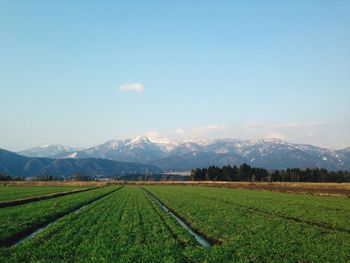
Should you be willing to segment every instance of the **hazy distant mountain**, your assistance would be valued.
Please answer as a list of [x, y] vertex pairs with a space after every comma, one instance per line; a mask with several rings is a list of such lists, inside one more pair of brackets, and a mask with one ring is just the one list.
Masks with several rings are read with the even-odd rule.
[[343, 165], [349, 167], [350, 165], [350, 147], [342, 150], [337, 151], [337, 153], [340, 157], [341, 161], [342, 160]]
[[18, 153], [25, 156], [32, 157], [37, 157], [56, 158], [61, 158], [69, 154], [69, 153], [82, 150], [81, 148], [77, 148], [68, 146], [58, 145], [44, 145], [42, 146], [41, 146], [26, 150], [19, 152]]
[[157, 167], [150, 165], [114, 161], [106, 159], [98, 159], [94, 158], [84, 159], [56, 159], [33, 157], [25, 157], [12, 152], [0, 149], [0, 173], [2, 173], [13, 176], [21, 176], [28, 177], [46, 175], [65, 177], [69, 177], [75, 173], [80, 172], [89, 175], [108, 177], [127, 174], [159, 173], [161, 170]]
[[148, 164], [152, 164], [166, 170], [186, 170], [196, 167], [205, 167], [211, 165], [238, 165], [244, 162], [253, 166], [274, 169], [280, 169], [296, 167], [303, 168], [321, 167], [331, 170], [346, 169], [350, 169], [350, 148], [338, 151], [331, 150], [309, 145], [296, 144], [290, 143], [275, 139], [261, 140], [240, 140], [236, 139], [194, 140], [173, 141], [168, 139], [156, 140], [141, 136], [134, 139], [109, 141], [103, 144], [80, 151], [62, 152], [56, 154], [61, 158], [102, 158], [112, 160], [127, 162], [134, 162]]
[[208, 152], [193, 152], [180, 155], [175, 155], [160, 159], [152, 161], [151, 163], [165, 170], [184, 171], [197, 167], [207, 167], [212, 165], [221, 166], [219, 167], [229, 164], [233, 165], [234, 164], [240, 164], [246, 161], [245, 159], [238, 155], [233, 153], [231, 154], [219, 154]]

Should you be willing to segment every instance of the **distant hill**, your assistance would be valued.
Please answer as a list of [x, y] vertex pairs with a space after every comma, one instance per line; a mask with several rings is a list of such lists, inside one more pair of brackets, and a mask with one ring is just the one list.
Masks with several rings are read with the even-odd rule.
[[[76, 159], [87, 158], [101, 158], [123, 162], [134, 162], [155, 165], [167, 171], [182, 171], [197, 167], [206, 167], [210, 165], [222, 166], [246, 163], [255, 167], [262, 167], [268, 169], [305, 168], [325, 168], [329, 170], [350, 170], [350, 148], [337, 151], [309, 145], [289, 143], [281, 140], [273, 139], [254, 140], [224, 139], [205, 140], [201, 139], [195, 140], [183, 140], [179, 141], [166, 139], [156, 140], [140, 136], [134, 139], [120, 140], [112, 140], [102, 144], [84, 150], [67, 152], [65, 149], [55, 154], [55, 158], [72, 158]], [[45, 156], [46, 148], [42, 150], [38, 156]], [[32, 150], [21, 152], [22, 155], [30, 152], [33, 154]]]
[[89, 175], [108, 177], [117, 176], [128, 174], [160, 173], [161, 169], [155, 166], [151, 165], [133, 163], [121, 162], [104, 159], [93, 158], [81, 159], [56, 159], [33, 157], [25, 157], [15, 153], [6, 150], [0, 149], [0, 173], [2, 173], [13, 176], [30, 177], [48, 175], [64, 177], [68, 177], [78, 172]]

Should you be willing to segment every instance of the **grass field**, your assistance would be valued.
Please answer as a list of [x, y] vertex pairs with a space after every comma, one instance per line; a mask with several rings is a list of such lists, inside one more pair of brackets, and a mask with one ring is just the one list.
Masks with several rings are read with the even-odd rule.
[[[210, 187], [169, 185], [126, 185], [105, 187], [71, 195], [0, 209], [0, 262], [350, 262], [350, 198], [320, 196]], [[168, 213], [162, 209], [151, 193], [186, 222], [196, 232], [207, 238], [212, 246], [208, 248], [203, 247]], [[15, 244], [24, 236], [52, 222], [38, 234], [22, 242]]]
[[14, 200], [18, 199], [23, 198], [38, 196], [49, 194], [64, 192], [87, 188], [87, 186], [0, 186], [0, 202], [10, 200]]

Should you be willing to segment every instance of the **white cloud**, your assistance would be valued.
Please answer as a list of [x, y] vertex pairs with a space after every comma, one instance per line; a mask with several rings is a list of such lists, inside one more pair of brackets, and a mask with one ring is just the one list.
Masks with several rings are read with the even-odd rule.
[[313, 121], [308, 123], [307, 122], [307, 126], [318, 127], [327, 126], [327, 123], [320, 121]]
[[315, 121], [310, 121], [312, 122], [302, 123], [295, 122], [283, 123], [278, 123], [271, 126], [273, 128], [283, 129], [294, 128], [312, 127], [318, 127], [327, 125], [323, 122]]
[[144, 89], [144, 85], [141, 83], [126, 83], [128, 84], [124, 84], [119, 87], [120, 90], [124, 92], [130, 92], [141, 93]]
[[159, 138], [160, 136], [159, 132], [154, 130], [153, 131], [149, 131], [147, 134], [147, 137], [154, 138]]
[[212, 125], [211, 125], [196, 127], [192, 128], [193, 131], [197, 133], [203, 133], [217, 131], [222, 131], [226, 129], [226, 127], [222, 125], [214, 124]]
[[313, 133], [312, 132], [308, 132], [307, 131], [306, 136], [311, 137], [313, 136]]
[[262, 123], [258, 121], [253, 121], [245, 123], [242, 125], [242, 126], [246, 128], [254, 128], [262, 126]]
[[276, 132], [272, 132], [267, 134], [263, 137], [267, 139], [278, 139], [282, 140], [286, 138], [285, 137], [283, 134]]
[[176, 128], [174, 132], [179, 135], [184, 136], [185, 132], [183, 129], [179, 128], [177, 128], [177, 130]]
[[302, 124], [301, 123], [291, 122], [289, 123], [285, 123], [275, 124], [271, 126], [274, 128], [297, 128], [302, 126]]

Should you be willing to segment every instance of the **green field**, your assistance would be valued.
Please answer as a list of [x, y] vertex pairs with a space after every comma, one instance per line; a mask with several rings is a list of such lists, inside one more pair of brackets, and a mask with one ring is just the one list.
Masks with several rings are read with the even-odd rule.
[[5, 245], [12, 242], [17, 236], [30, 232], [32, 230], [44, 225], [61, 216], [93, 200], [106, 193], [110, 192], [112, 187], [106, 187], [102, 188], [99, 188], [84, 192], [68, 195], [62, 197], [30, 203], [24, 205], [20, 205], [3, 208], [0, 211], [1, 215], [0, 220], [0, 245]]
[[23, 198], [38, 196], [50, 194], [63, 192], [77, 190], [87, 188], [89, 188], [85, 186], [0, 186], [0, 202], [3, 201], [14, 200], [18, 199]]
[[[2, 240], [0, 251], [0, 262], [350, 262], [350, 202], [348, 198], [328, 197], [246, 190], [240, 190], [193, 186], [128, 186], [111, 186], [57, 198], [0, 209], [0, 240]], [[209, 248], [202, 247], [170, 214], [163, 210], [151, 193], [192, 227], [194, 231], [205, 237], [213, 245]], [[18, 233], [29, 233], [57, 219], [55, 223], [48, 226], [35, 236], [17, 244]]]

